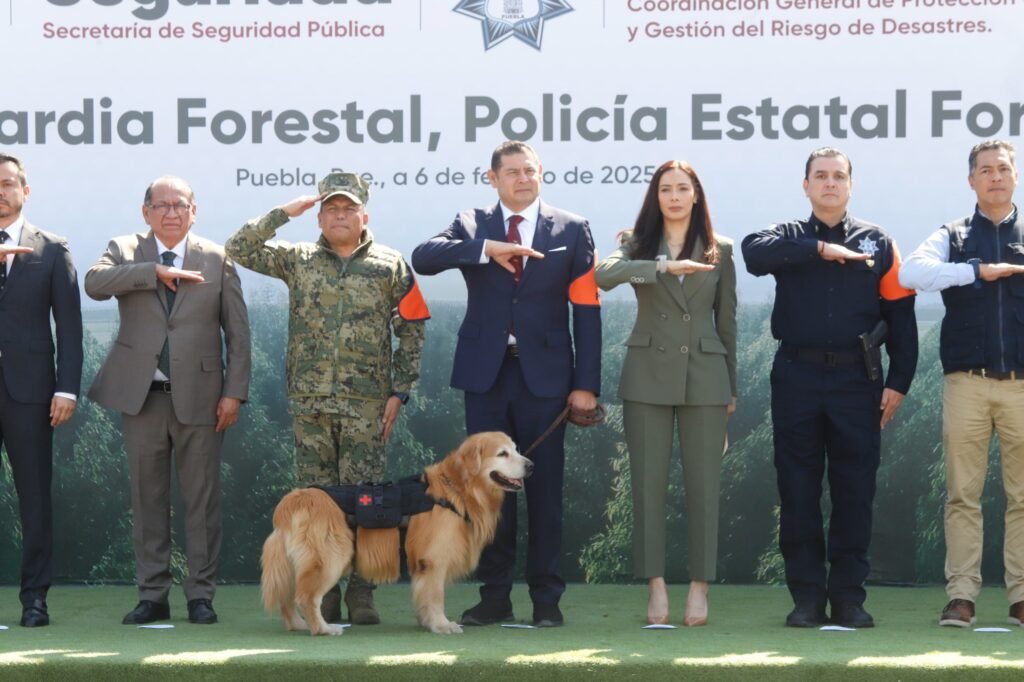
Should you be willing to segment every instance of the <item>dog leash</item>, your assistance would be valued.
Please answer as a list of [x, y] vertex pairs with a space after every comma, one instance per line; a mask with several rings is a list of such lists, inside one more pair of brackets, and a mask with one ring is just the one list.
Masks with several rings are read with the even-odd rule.
[[522, 455], [527, 457], [566, 420], [578, 426], [587, 427], [603, 422], [606, 412], [604, 406], [599, 404], [591, 411], [573, 411], [571, 405], [567, 405], [563, 410], [549, 426]]

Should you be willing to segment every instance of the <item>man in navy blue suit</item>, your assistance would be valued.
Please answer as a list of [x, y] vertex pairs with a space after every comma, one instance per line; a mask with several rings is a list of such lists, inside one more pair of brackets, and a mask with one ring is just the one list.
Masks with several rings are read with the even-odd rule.
[[[574, 410], [589, 411], [596, 407], [600, 381], [601, 324], [600, 307], [594, 275], [595, 255], [592, 237], [586, 219], [548, 205], [538, 199], [543, 171], [537, 153], [524, 142], [506, 141], [493, 152], [488, 180], [498, 193], [499, 203], [488, 208], [462, 211], [446, 230], [415, 248], [412, 258], [413, 269], [426, 276], [459, 267], [468, 288], [467, 314], [460, 328], [451, 385], [463, 391], [467, 432], [504, 431], [525, 449], [541, 435], [569, 403]], [[533, 605], [533, 624], [544, 628], [564, 623], [558, 604], [566, 585], [560, 574], [564, 421], [530, 456], [536, 466], [525, 487], [528, 518], [527, 580]], [[484, 625], [513, 620], [511, 594], [516, 542], [516, 495], [508, 493], [494, 541], [482, 554], [478, 567], [481, 601], [462, 615], [463, 625]], [[570, 333], [569, 302], [572, 306], [572, 329]]]

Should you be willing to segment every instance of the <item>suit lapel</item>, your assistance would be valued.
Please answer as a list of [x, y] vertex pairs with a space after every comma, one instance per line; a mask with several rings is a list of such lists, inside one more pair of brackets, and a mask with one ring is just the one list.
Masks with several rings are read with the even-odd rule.
[[9, 277], [22, 268], [29, 259], [39, 254], [41, 243], [41, 239], [37, 229], [26, 221], [23, 225], [19, 242], [19, 246], [24, 246], [33, 249], [33, 254], [15, 254]]
[[496, 204], [489, 209], [484, 219], [484, 223], [481, 227], [483, 233], [480, 237], [497, 241], [505, 241], [506, 239], [504, 224], [504, 219], [499, 205]]
[[[553, 214], [549, 207], [541, 201], [540, 203], [531, 248], [541, 253], [546, 253], [551, 236], [552, 228], [554, 223]], [[519, 286], [521, 287], [525, 285], [532, 272], [540, 266], [535, 262], [539, 259], [531, 258], [527, 260]]]
[[[182, 269], [201, 271], [202, 267], [204, 251], [196, 239], [186, 237], [186, 245], [185, 254], [182, 263]], [[183, 300], [197, 283], [183, 280], [179, 280], [173, 308], [170, 312], [169, 316], [173, 316], [181, 307]]]
[[[675, 301], [683, 311], [688, 312], [687, 298], [684, 294], [684, 289], [677, 276], [667, 272], [658, 274], [658, 280], [668, 291]], [[664, 255], [671, 260], [674, 257], [670, 253], [666, 242], [663, 237], [659, 249], [659, 255]]]

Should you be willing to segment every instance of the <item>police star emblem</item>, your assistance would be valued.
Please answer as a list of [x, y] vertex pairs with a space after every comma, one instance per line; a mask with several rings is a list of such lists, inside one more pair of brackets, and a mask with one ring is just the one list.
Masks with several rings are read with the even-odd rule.
[[[858, 247], [861, 252], [873, 257], [876, 252], [877, 252], [878, 248], [876, 241], [868, 237], [865, 237], [859, 242]], [[869, 258], [864, 263], [870, 268], [874, 266], [874, 262], [873, 258]]]
[[510, 38], [514, 37], [540, 51], [546, 21], [573, 11], [567, 0], [460, 0], [452, 11], [479, 20], [482, 25], [484, 49], [488, 50]]

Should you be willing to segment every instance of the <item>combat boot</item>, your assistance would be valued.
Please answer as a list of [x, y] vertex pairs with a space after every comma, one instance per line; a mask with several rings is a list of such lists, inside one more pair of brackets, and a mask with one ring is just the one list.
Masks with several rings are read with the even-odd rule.
[[355, 625], [374, 625], [380, 623], [380, 617], [374, 607], [373, 598], [373, 591], [377, 587], [372, 583], [365, 580], [353, 573], [350, 577], [344, 599], [349, 611], [349, 622]]
[[321, 604], [321, 613], [324, 619], [328, 623], [339, 623], [342, 621], [341, 606], [341, 593], [340, 586], [336, 584], [323, 596]]

